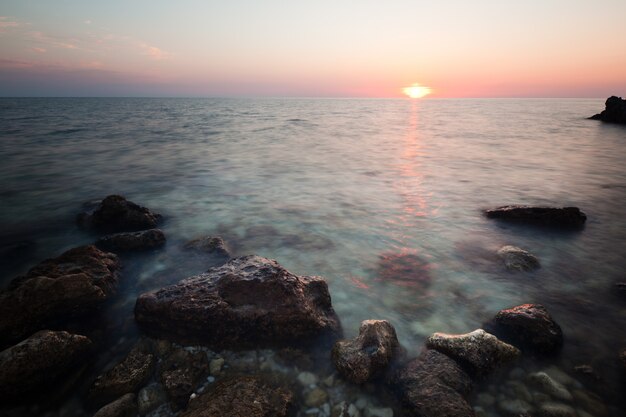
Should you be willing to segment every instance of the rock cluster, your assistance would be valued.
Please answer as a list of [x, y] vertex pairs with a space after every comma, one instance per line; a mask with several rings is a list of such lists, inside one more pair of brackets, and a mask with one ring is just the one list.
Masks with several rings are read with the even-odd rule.
[[600, 113], [590, 117], [590, 119], [599, 120], [611, 123], [615, 123], [626, 124], [626, 99], [622, 99], [621, 97], [611, 96], [606, 100], [605, 105], [605, 109]]
[[510, 222], [526, 224], [543, 227], [563, 229], [581, 229], [585, 224], [587, 217], [578, 207], [547, 207], [525, 206], [509, 205], [487, 210], [485, 213], [488, 218], [497, 219]]

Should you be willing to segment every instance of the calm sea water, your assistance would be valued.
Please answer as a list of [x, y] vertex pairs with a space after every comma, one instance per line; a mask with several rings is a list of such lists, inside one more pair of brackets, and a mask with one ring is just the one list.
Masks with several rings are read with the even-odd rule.
[[[27, 242], [24, 258], [3, 259], [2, 285], [40, 260], [95, 239], [76, 227], [73, 220], [84, 202], [117, 193], [166, 215], [163, 227], [169, 241], [163, 252], [127, 259], [120, 304], [130, 313], [137, 294], [207, 269], [213, 261], [180, 251], [183, 242], [201, 235], [222, 235], [238, 255], [254, 253], [275, 259], [295, 273], [326, 277], [334, 304], [348, 336], [356, 334], [361, 319], [390, 319], [409, 352], [418, 352], [425, 338], [434, 331], [465, 332], [475, 329], [501, 309], [528, 302], [544, 303], [564, 329], [566, 344], [561, 363], [566, 367], [589, 362], [611, 374], [619, 348], [626, 346], [626, 304], [617, 295], [613, 283], [626, 280], [626, 128], [585, 119], [603, 109], [604, 99], [488, 100], [202, 99], [0, 99], [0, 245]], [[507, 204], [574, 205], [586, 212], [589, 220], [583, 232], [567, 234], [498, 224], [481, 216], [482, 209]], [[508, 273], [493, 255], [504, 244], [515, 245], [535, 253], [543, 267], [535, 273]]]

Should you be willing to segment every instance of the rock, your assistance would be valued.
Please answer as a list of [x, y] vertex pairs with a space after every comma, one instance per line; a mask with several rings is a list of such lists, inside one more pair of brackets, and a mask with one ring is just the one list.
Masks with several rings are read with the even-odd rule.
[[315, 388], [307, 394], [305, 398], [305, 402], [306, 406], [311, 407], [318, 407], [322, 405], [327, 401], [328, 397], [327, 392], [320, 388]]
[[143, 294], [138, 298], [135, 308], [135, 316], [138, 323], [147, 333], [183, 343], [192, 344], [197, 343], [206, 345], [216, 350], [294, 346], [308, 346], [321, 338], [335, 339], [341, 332], [339, 320], [332, 307], [327, 285], [321, 277], [297, 276], [286, 270], [275, 261], [253, 255], [233, 259], [221, 266], [212, 268], [205, 273], [183, 280], [178, 284]]
[[136, 393], [148, 380], [152, 375], [155, 365], [155, 359], [152, 354], [144, 352], [138, 343], [129, 353], [125, 359], [103, 374], [97, 377], [90, 390], [89, 395], [90, 402], [100, 405], [111, 401], [116, 398], [128, 393]]
[[110, 195], [103, 199], [93, 212], [83, 212], [77, 216], [77, 221], [80, 226], [88, 228], [92, 228], [100, 232], [113, 233], [152, 229], [156, 227], [162, 216], [136, 204], [118, 195]]
[[466, 398], [472, 388], [472, 382], [470, 377], [456, 361], [441, 353], [434, 350], [425, 350], [415, 359], [411, 361], [403, 368], [398, 371], [392, 380], [392, 384], [396, 389], [401, 400], [413, 414], [422, 417], [473, 417], [474, 413]]
[[565, 404], [554, 402], [548, 402], [541, 405], [539, 408], [538, 416], [543, 417], [576, 417], [577, 415], [576, 411], [570, 406]]
[[415, 253], [399, 252], [401, 253], [391, 252], [381, 254], [378, 262], [376, 273], [377, 279], [385, 283], [391, 283], [398, 286], [421, 293], [427, 291], [432, 282], [431, 267], [427, 260]]
[[540, 354], [552, 354], [558, 352], [563, 344], [563, 334], [561, 328], [553, 319], [545, 307], [538, 304], [524, 304], [508, 309], [504, 309], [497, 313], [494, 319], [494, 328], [490, 329], [501, 339], [518, 347], [525, 350]]
[[255, 376], [243, 376], [219, 382], [208, 391], [191, 401], [188, 408], [180, 417], [283, 417], [287, 417], [292, 411], [294, 398], [292, 393], [284, 387], [275, 387]]
[[600, 120], [605, 122], [626, 124], [626, 100], [620, 97], [612, 96], [606, 100], [605, 105], [605, 109], [599, 114], [590, 117], [589, 119]]
[[571, 229], [581, 229], [584, 225], [587, 217], [578, 207], [543, 207], [510, 205], [488, 210], [486, 212], [486, 217], [512, 222], [552, 228]]
[[180, 409], [184, 409], [189, 399], [201, 380], [203, 380], [208, 370], [208, 360], [206, 354], [202, 351], [192, 353], [186, 350], [180, 348], [173, 351], [164, 361], [161, 366], [160, 378], [166, 392], [174, 407]]
[[506, 414], [504, 415], [513, 415], [518, 416], [530, 413], [533, 409], [532, 405], [523, 400], [519, 399], [506, 399], [508, 400], [503, 400], [498, 403], [498, 408]]
[[129, 393], [112, 402], [112, 403], [106, 405], [96, 412], [93, 417], [133, 417], [137, 415], [137, 405], [135, 399], [135, 394]]
[[165, 244], [166, 240], [164, 233], [159, 229], [151, 229], [143, 231], [119, 233], [105, 236], [99, 239], [96, 244], [100, 249], [116, 252], [138, 251], [155, 249], [161, 247]]
[[99, 250], [93, 246], [82, 246], [68, 251], [56, 258], [46, 260], [35, 266], [25, 275], [14, 279], [6, 290], [0, 292], [0, 347], [15, 342], [37, 331], [67, 319], [96, 311], [113, 293], [118, 281], [118, 270], [120, 266], [117, 256]]
[[318, 379], [316, 375], [310, 372], [302, 372], [298, 374], [297, 378], [301, 385], [306, 386], [317, 384]]
[[185, 249], [194, 250], [200, 252], [208, 253], [230, 258], [231, 257], [230, 252], [226, 244], [222, 238], [218, 236], [213, 237], [211, 236], [207, 236], [205, 237], [197, 238], [187, 242], [184, 246]]
[[[576, 401], [576, 403], [589, 412], [597, 416], [603, 416], [608, 413], [608, 409], [599, 396], [589, 391], [579, 390], [575, 390], [572, 394]], [[576, 410], [580, 413], [580, 409]]]
[[220, 374], [222, 367], [224, 363], [225, 362], [223, 358], [217, 358], [212, 360], [211, 360], [209, 365], [210, 373], [212, 376], [216, 376]]
[[532, 254], [520, 248], [510, 245], [506, 245], [499, 249], [497, 253], [504, 263], [507, 269], [513, 271], [531, 271], [540, 268], [539, 260]]
[[18, 344], [0, 352], [0, 401], [6, 402], [17, 399], [25, 394], [29, 394], [48, 384], [58, 384], [60, 380], [78, 367], [82, 365], [92, 345], [91, 340], [84, 336], [72, 334], [64, 331], [41, 330]]
[[518, 349], [500, 340], [495, 336], [486, 332], [480, 328], [470, 333], [458, 335], [435, 333], [427, 339], [426, 346], [431, 349], [434, 349], [451, 357], [470, 369], [476, 375], [483, 376], [492, 371], [504, 363], [511, 361], [518, 357], [520, 353]]
[[145, 415], [157, 408], [166, 401], [166, 395], [162, 385], [158, 383], [154, 383], [145, 387], [140, 390], [137, 398], [138, 406], [138, 411], [141, 416]]
[[348, 380], [356, 384], [360, 384], [382, 375], [392, 361], [398, 354], [400, 347], [394, 327], [386, 320], [366, 320], [361, 323], [358, 336], [354, 339], [337, 341], [332, 350], [332, 359], [339, 373]]
[[559, 383], [567, 386], [576, 385], [577, 381], [556, 366], [553, 365], [543, 370], [546, 374]]
[[572, 395], [563, 385], [552, 379], [549, 375], [544, 372], [537, 372], [529, 375], [529, 380], [542, 391], [547, 394], [556, 399], [570, 401], [573, 399]]
[[390, 408], [378, 408], [370, 407], [365, 410], [365, 416], [368, 417], [393, 417], [393, 410]]

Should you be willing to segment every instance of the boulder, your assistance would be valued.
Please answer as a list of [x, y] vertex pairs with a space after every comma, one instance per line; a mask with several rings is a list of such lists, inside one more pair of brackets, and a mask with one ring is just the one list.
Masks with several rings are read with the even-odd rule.
[[587, 217], [578, 207], [546, 207], [524, 206], [510, 205], [488, 210], [485, 213], [488, 218], [497, 219], [510, 222], [519, 223], [551, 228], [568, 229], [581, 229], [584, 225]]
[[231, 258], [230, 252], [225, 242], [221, 237], [217, 236], [213, 237], [211, 236], [207, 236], [194, 239], [188, 242], [183, 247], [188, 250], [193, 250], [199, 252], [213, 254], [224, 257]]
[[57, 383], [83, 363], [92, 345], [91, 340], [84, 336], [72, 334], [64, 331], [41, 330], [18, 344], [0, 352], [0, 401], [7, 402], [18, 398], [26, 394], [32, 393], [46, 385]]
[[135, 308], [135, 316], [140, 327], [153, 336], [188, 344], [204, 344], [216, 350], [310, 345], [313, 341], [325, 336], [337, 337], [340, 333], [340, 323], [333, 309], [326, 282], [320, 277], [297, 276], [286, 270], [275, 261], [257, 256], [247, 256], [233, 259], [221, 266], [212, 268], [206, 273], [182, 280], [178, 284], [143, 294], [138, 298]]
[[498, 256], [502, 259], [506, 268], [511, 271], [531, 271], [540, 268], [539, 260], [532, 254], [518, 247], [507, 245], [500, 248], [497, 252]]
[[519, 355], [520, 351], [516, 348], [500, 340], [495, 336], [486, 332], [482, 328], [466, 334], [455, 335], [440, 333], [435, 333], [428, 338], [426, 345], [428, 348], [436, 350], [449, 356], [457, 361], [468, 369], [473, 374], [479, 376], [483, 376], [491, 372], [503, 364], [516, 359]]
[[605, 105], [605, 109], [599, 114], [590, 117], [590, 119], [599, 120], [611, 123], [615, 123], [626, 124], [626, 99], [622, 99], [621, 97], [611, 96], [606, 100]]
[[516, 346], [523, 350], [538, 354], [552, 354], [558, 352], [563, 344], [563, 334], [561, 328], [553, 319], [545, 307], [538, 304], [524, 304], [508, 309], [504, 309], [497, 313], [489, 329], [496, 335], [503, 340]]
[[144, 231], [119, 233], [115, 234], [107, 235], [97, 240], [96, 244], [100, 249], [116, 252], [138, 251], [155, 249], [161, 247], [165, 244], [166, 240], [164, 233], [159, 229], [150, 229]]
[[153, 212], [147, 208], [138, 205], [118, 195], [109, 195], [99, 203], [93, 211], [80, 213], [77, 217], [77, 221], [80, 226], [87, 228], [92, 228], [97, 231], [109, 233], [135, 231], [155, 228], [162, 217], [161, 215]]
[[474, 412], [467, 399], [473, 385], [470, 377], [455, 360], [437, 351], [427, 349], [397, 372], [392, 381], [400, 399], [412, 415], [422, 417], [474, 417]]
[[383, 375], [392, 361], [400, 351], [400, 347], [394, 327], [386, 320], [366, 320], [361, 323], [358, 337], [351, 340], [341, 340], [336, 342], [332, 350], [332, 359], [337, 369], [342, 376], [353, 383], [360, 384]]
[[160, 370], [160, 378], [166, 393], [172, 404], [173, 408], [178, 409], [184, 409], [189, 401], [190, 396], [208, 372], [209, 363], [206, 353], [202, 351], [193, 353], [179, 347], [173, 351], [164, 361], [161, 365]]
[[136, 401], [135, 394], [129, 393], [106, 405], [100, 409], [95, 413], [93, 417], [135, 417], [137, 414], [137, 405]]
[[290, 391], [283, 387], [276, 387], [255, 376], [242, 376], [219, 382], [207, 392], [190, 402], [189, 407], [180, 417], [284, 417], [290, 416], [293, 407], [294, 397]]
[[65, 319], [77, 317], [97, 310], [113, 293], [118, 281], [118, 272], [120, 265], [116, 255], [101, 251], [94, 246], [84, 246], [69, 250], [56, 258], [46, 260], [35, 266], [23, 276], [14, 279], [6, 290], [0, 292], [0, 346], [4, 346]]

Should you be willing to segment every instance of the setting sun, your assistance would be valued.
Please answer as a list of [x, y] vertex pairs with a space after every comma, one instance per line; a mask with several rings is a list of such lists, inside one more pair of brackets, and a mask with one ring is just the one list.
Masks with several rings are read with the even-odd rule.
[[413, 98], [421, 98], [426, 96], [430, 94], [431, 92], [431, 88], [424, 86], [420, 86], [420, 85], [416, 83], [412, 85], [413, 86], [403, 88], [403, 91], [408, 97]]

